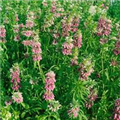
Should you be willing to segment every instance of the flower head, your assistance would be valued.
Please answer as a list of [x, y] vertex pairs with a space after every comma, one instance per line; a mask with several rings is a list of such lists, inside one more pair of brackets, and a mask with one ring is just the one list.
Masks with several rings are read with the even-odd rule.
[[68, 113], [69, 117], [73, 118], [77, 118], [79, 111], [79, 107], [78, 106], [74, 107], [73, 104], [70, 109], [69, 108]]
[[23, 101], [22, 93], [20, 92], [14, 92], [12, 96], [12, 98], [14, 101], [14, 102], [18, 103], [22, 103]]

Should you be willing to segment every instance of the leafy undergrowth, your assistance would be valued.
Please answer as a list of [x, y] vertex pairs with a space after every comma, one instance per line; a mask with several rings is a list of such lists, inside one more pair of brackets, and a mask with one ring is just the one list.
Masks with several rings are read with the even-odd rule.
[[119, 17], [117, 11], [119, 14], [119, 9], [114, 9], [117, 15], [113, 15], [110, 11], [113, 10], [109, 3], [104, 1], [93, 2], [89, 1], [83, 2], [58, 1], [24, 0], [6, 0], [0, 2], [1, 4], [0, 10], [1, 12], [0, 22], [1, 20], [0, 33], [0, 47], [1, 69], [0, 68], [1, 76], [1, 119], [4, 120], [77, 120], [120, 120], [120, 34]]

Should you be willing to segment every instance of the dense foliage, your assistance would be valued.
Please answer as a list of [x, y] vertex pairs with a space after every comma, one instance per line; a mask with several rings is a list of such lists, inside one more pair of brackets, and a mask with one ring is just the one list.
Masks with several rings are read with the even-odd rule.
[[[1, 15], [0, 19], [1, 23], [0, 28], [0, 47], [1, 69], [0, 68], [1, 75], [1, 119], [4, 120], [74, 120], [72, 119], [81, 120], [120, 120], [120, 25], [119, 27], [120, 13], [119, 4], [113, 4], [113, 7], [109, 6], [109, 2], [102, 1], [90, 2], [92, 1], [80, 2], [73, 1], [73, 2], [61, 0], [62, 1], [22, 0], [2, 0], [0, 8]], [[116, 9], [112, 8], [116, 5]]]

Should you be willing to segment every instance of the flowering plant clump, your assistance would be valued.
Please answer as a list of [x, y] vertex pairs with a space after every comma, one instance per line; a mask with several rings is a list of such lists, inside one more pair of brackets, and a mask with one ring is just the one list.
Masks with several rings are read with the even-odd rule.
[[87, 59], [84, 59], [82, 63], [81, 62], [79, 66], [81, 67], [79, 68], [80, 74], [80, 79], [83, 80], [87, 80], [88, 78], [94, 70], [93, 69], [93, 63], [91, 63], [91, 59], [89, 58], [85, 58]]
[[13, 85], [12, 84], [12, 89], [16, 91], [20, 88], [20, 83], [19, 72], [19, 68], [16, 63], [11, 70], [10, 68], [11, 74], [11, 82]]
[[19, 103], [23, 102], [23, 98], [21, 93], [19, 92], [14, 92], [12, 96], [12, 100], [13, 98], [14, 102]]
[[[1, 95], [1, 119], [4, 120], [74, 120], [120, 120], [120, 107], [119, 103], [120, 93], [120, 22], [117, 9], [120, 4], [116, 2], [115, 4], [111, 3], [107, 0], [84, 1], [82, 0], [74, 1], [76, 0], [2, 0], [0, 6], [0, 11], [1, 15], [0, 19], [1, 23], [0, 28], [0, 65], [1, 79], [0, 83]], [[116, 9], [116, 13], [113, 13], [112, 7]], [[117, 7], [113, 6], [117, 5]]]
[[73, 118], [77, 118], [78, 116], [79, 111], [79, 107], [74, 107], [71, 103], [70, 107], [72, 108], [69, 110], [68, 111], [68, 115]]
[[89, 109], [90, 108], [93, 106], [93, 102], [96, 100], [97, 96], [97, 95], [96, 91], [91, 88], [90, 89], [90, 94], [88, 96], [88, 101], [87, 101], [85, 106]]
[[0, 28], [0, 37], [1, 41], [5, 42], [6, 32], [5, 26], [3, 25], [1, 25]]
[[55, 73], [52, 71], [51, 71], [47, 73], [46, 76], [45, 83], [45, 87], [46, 91], [43, 97], [45, 100], [53, 100], [54, 99], [54, 95], [52, 91], [53, 91], [55, 87], [54, 82], [56, 82], [55, 77]]
[[120, 118], [120, 99], [117, 99], [115, 103], [114, 118], [114, 120], [119, 120]]

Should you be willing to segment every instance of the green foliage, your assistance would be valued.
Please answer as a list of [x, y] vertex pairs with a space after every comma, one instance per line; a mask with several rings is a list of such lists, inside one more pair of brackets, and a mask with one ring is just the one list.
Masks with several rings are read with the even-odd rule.
[[[1, 25], [4, 25], [6, 30], [6, 40], [0, 42], [0, 50], [1, 66], [0, 64], [1, 80], [0, 88], [1, 90], [1, 116], [2, 120], [73, 120], [73, 118], [68, 115], [68, 111], [70, 108], [70, 104], [72, 103], [74, 107], [79, 107], [78, 117], [74, 120], [109, 120], [113, 117], [113, 113], [114, 103], [116, 99], [120, 97], [120, 55], [115, 55], [113, 52], [116, 43], [116, 39], [120, 37], [118, 35], [120, 28], [117, 31], [115, 25], [120, 19], [120, 2], [116, 2], [110, 7], [108, 3], [104, 1], [100, 1], [92, 3], [91, 1], [81, 2], [75, 2], [71, 3], [70, 1], [66, 2], [63, 0], [57, 2], [57, 8], [62, 8], [64, 9], [62, 17], [55, 17], [51, 10], [51, 5], [54, 4], [50, 1], [47, 1], [48, 7], [43, 6], [42, 0], [4, 0], [0, 1], [1, 5], [1, 18], [0, 16]], [[62, 50], [62, 46], [66, 39], [66, 38], [62, 36], [62, 22], [65, 15], [68, 19], [67, 20], [68, 24], [72, 18], [75, 17], [81, 18], [78, 27], [79, 32], [82, 34], [82, 44], [81, 48], [75, 49], [72, 51], [78, 58], [78, 65], [74, 66], [71, 65], [70, 61], [74, 55], [63, 55]], [[29, 46], [24, 46], [22, 41], [29, 39], [22, 34], [22, 31], [26, 30], [26, 27], [20, 29], [20, 41], [14, 41], [15, 34], [14, 31], [14, 26], [16, 23], [15, 19], [15, 15], [18, 14], [19, 20], [17, 24], [26, 24], [27, 16], [31, 11], [35, 14], [36, 18], [34, 22], [35, 24], [34, 28], [32, 28], [39, 36], [39, 40], [37, 41], [41, 43], [42, 55], [42, 60], [39, 62], [34, 62], [32, 58], [32, 48]], [[54, 112], [49, 109], [49, 105], [50, 101], [46, 101], [43, 99], [43, 95], [45, 92], [45, 74], [50, 71], [54, 71], [56, 76], [55, 77], [56, 81], [55, 86], [56, 86], [53, 92], [55, 96], [55, 100], [59, 102], [61, 106], [59, 110]], [[17, 62], [20, 72], [20, 88], [19, 90], [22, 94], [23, 98], [23, 102], [19, 104], [13, 101], [12, 104], [6, 106], [5, 102], [12, 99], [12, 95], [15, 91], [12, 89], [11, 76], [11, 69]], [[112, 27], [110, 35], [107, 37], [107, 43], [103, 44], [99, 44], [100, 37], [96, 35], [98, 25], [98, 21], [100, 17], [108, 18], [113, 21], [111, 23]], [[97, 99], [93, 103], [91, 108], [86, 108], [85, 104], [87, 101], [90, 93], [90, 89], [94, 89], [97, 95]], [[87, 80], [83, 80], [79, 77], [81, 76], [80, 64], [85, 65], [90, 63], [87, 67], [84, 72], [88, 70], [94, 69], [90, 75]], [[54, 39], [53, 34], [58, 32], [60, 36], [57, 40], [58, 44], [53, 45], [53, 41]], [[93, 16], [89, 12], [89, 8], [93, 5], [97, 7], [96, 12]], [[110, 8], [107, 12], [103, 12], [102, 3]], [[118, 65], [111, 65], [111, 61], [116, 61]], [[74, 33], [70, 32], [70, 36], [73, 40]], [[51, 22], [53, 19], [53, 23]]]

